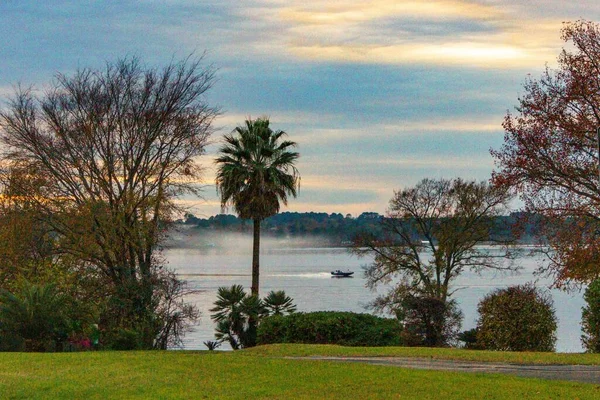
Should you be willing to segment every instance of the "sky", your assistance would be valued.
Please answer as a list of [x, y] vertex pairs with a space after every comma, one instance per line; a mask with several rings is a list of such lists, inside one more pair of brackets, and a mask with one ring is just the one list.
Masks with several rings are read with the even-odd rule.
[[223, 114], [215, 123], [217, 130], [201, 162], [205, 166], [203, 198], [180, 199], [195, 215], [205, 217], [221, 212], [214, 185], [215, 168], [212, 160], [222, 136], [251, 117], [269, 116], [273, 128], [286, 131], [297, 144], [301, 156], [297, 165], [302, 177], [299, 195], [281, 211], [312, 211], [358, 215], [366, 211], [385, 212], [395, 191], [414, 185], [423, 178], [455, 178], [488, 180], [495, 164], [488, 150], [501, 146], [504, 133], [501, 124], [508, 110], [513, 112], [527, 76], [538, 78], [546, 66], [555, 67], [558, 54], [565, 45], [559, 36], [563, 22], [581, 19], [600, 21], [600, 3], [596, 0], [477, 0], [407, 0], [308, 0], [298, 1], [266, 0], [232, 1], [153, 0], [123, 1], [117, 0], [69, 1], [0, 0], [0, 101], [4, 101], [18, 83], [44, 88], [58, 72], [71, 75], [78, 67], [101, 68], [107, 62], [134, 55], [150, 66], [161, 66], [189, 55], [206, 53], [205, 62], [217, 68], [217, 82], [207, 95], [208, 103], [222, 108]]

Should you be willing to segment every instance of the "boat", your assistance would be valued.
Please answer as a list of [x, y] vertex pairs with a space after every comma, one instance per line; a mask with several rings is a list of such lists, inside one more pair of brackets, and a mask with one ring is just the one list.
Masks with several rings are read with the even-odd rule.
[[350, 277], [355, 273], [352, 271], [348, 271], [334, 270], [336, 271], [331, 271], [332, 278], [333, 277]]

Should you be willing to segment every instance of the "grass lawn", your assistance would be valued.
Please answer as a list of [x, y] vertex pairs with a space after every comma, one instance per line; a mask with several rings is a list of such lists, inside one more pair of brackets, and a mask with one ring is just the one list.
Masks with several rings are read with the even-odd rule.
[[[413, 399], [569, 399], [600, 399], [600, 386], [595, 385], [521, 378], [505, 375], [492, 375], [413, 370], [391, 367], [346, 363], [281, 359], [264, 355], [277, 356], [297, 351], [296, 346], [271, 346], [242, 352], [99, 352], [46, 354], [0, 353], [0, 399], [66, 398], [89, 399], [122, 398], [159, 399], [197, 398], [218, 399], [243, 399], [266, 398], [288, 399], [301, 398], [311, 399], [328, 398], [363, 399], [390, 398]], [[322, 349], [327, 352], [333, 351], [327, 346]]]
[[277, 357], [286, 356], [354, 356], [393, 357], [416, 357], [451, 360], [530, 364], [600, 365], [600, 354], [570, 353], [517, 352], [506, 352], [490, 351], [468, 350], [448, 348], [398, 347], [347, 347], [332, 345], [276, 344], [276, 345], [260, 346], [244, 350], [241, 354], [253, 356], [257, 355]]

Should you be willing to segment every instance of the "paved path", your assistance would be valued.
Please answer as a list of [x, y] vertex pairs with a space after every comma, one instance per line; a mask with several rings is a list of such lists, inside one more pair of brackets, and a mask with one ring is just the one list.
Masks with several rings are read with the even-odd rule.
[[312, 357], [285, 357], [289, 358], [346, 362], [353, 362], [400, 367], [406, 368], [439, 370], [474, 373], [494, 373], [511, 374], [525, 377], [558, 380], [566, 380], [587, 383], [600, 384], [600, 366], [578, 365], [564, 365], [514, 364], [468, 361], [446, 360], [423, 358], [391, 357], [336, 357], [314, 356]]

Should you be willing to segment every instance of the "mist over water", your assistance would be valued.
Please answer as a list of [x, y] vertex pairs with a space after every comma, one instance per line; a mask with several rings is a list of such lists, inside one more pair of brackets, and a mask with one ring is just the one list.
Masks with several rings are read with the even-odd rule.
[[[359, 312], [369, 312], [365, 307], [378, 295], [365, 288], [365, 281], [362, 275], [362, 267], [370, 262], [369, 258], [358, 259], [345, 248], [322, 248], [318, 237], [307, 237], [300, 241], [295, 238], [263, 238], [261, 240], [261, 261], [260, 292], [262, 297], [272, 290], [283, 290], [294, 299], [299, 311], [333, 310]], [[202, 314], [201, 318], [194, 332], [188, 334], [184, 340], [186, 349], [205, 349], [203, 341], [214, 339], [214, 326], [210, 318], [210, 309], [215, 301], [218, 287], [240, 284], [249, 290], [251, 284], [252, 234], [232, 234], [190, 235], [180, 231], [163, 254], [171, 267], [198, 292], [188, 296], [188, 301], [197, 305]], [[473, 328], [476, 323], [478, 302], [488, 293], [498, 288], [531, 282], [544, 289], [551, 285], [549, 280], [535, 276], [534, 272], [544, 260], [533, 257], [523, 251], [523, 256], [516, 263], [523, 268], [518, 274], [506, 274], [490, 271], [481, 274], [465, 271], [455, 282], [453, 288], [458, 289], [454, 296], [464, 314], [462, 330]], [[558, 352], [581, 352], [581, 309], [584, 304], [581, 293], [567, 293], [557, 290], [550, 290], [558, 319], [557, 342], [556, 347]], [[338, 269], [355, 271], [354, 278], [332, 278], [329, 272]]]
[[[252, 226], [248, 225], [243, 233], [205, 231], [186, 226], [179, 226], [177, 230], [170, 233], [168, 240], [165, 246], [169, 249], [173, 248], [182, 249], [186, 248], [205, 251], [208, 253], [212, 251], [217, 251], [221, 254], [236, 254], [252, 252], [253, 241]], [[290, 251], [296, 249], [319, 249], [324, 247], [324, 243], [329, 243], [327, 238], [314, 235], [300, 236], [269, 236], [267, 232], [262, 232], [260, 240], [261, 253], [278, 252]]]

